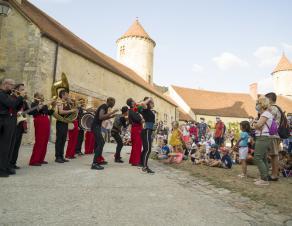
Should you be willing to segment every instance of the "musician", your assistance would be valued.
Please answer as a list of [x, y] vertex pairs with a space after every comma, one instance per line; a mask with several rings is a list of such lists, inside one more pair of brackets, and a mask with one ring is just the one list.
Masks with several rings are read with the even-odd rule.
[[[21, 145], [22, 139], [24, 133], [27, 133], [27, 122], [26, 120], [17, 124], [14, 137], [14, 146], [13, 151], [11, 155], [10, 160], [11, 167], [15, 169], [19, 169], [19, 168], [16, 163], [18, 163], [17, 162], [19, 151]], [[17, 109], [13, 110], [13, 114], [16, 118], [19, 111], [21, 112], [26, 111], [29, 107], [27, 101], [27, 97], [25, 94], [23, 104], [21, 105], [19, 105]], [[21, 92], [25, 92], [25, 88], [24, 84], [17, 84], [14, 89], [12, 93], [12, 97], [16, 100]]]
[[[68, 123], [67, 123], [57, 120], [56, 125], [56, 136], [55, 151], [55, 155], [56, 159], [55, 162], [60, 163], [68, 162], [70, 160], [65, 159], [64, 156], [64, 150], [67, 137], [68, 129]], [[75, 112], [77, 110], [75, 109], [71, 109], [70, 103], [69, 94], [67, 90], [61, 90], [58, 95], [60, 99], [60, 100], [57, 104], [57, 108], [58, 114], [59, 114], [64, 116]]]
[[128, 112], [128, 108], [129, 107], [125, 106], [121, 108], [122, 114], [118, 114], [115, 118], [112, 129], [111, 130], [111, 135], [115, 140], [117, 144], [115, 156], [115, 162], [119, 163], [123, 163], [123, 161], [120, 155], [123, 146], [123, 142], [122, 139], [120, 135], [122, 127], [123, 128], [127, 128], [128, 124], [127, 123]]
[[10, 167], [10, 157], [12, 153], [14, 145], [14, 138], [16, 126], [16, 117], [12, 115], [15, 110], [19, 108], [19, 106], [23, 104], [23, 96], [25, 96], [25, 92], [20, 92], [18, 97], [15, 99], [10, 95], [13, 88], [14, 88], [15, 84], [14, 80], [5, 78], [1, 80], [0, 97], [0, 149], [1, 147], [0, 156], [0, 177], [7, 177], [11, 174], [15, 174], [15, 170]]
[[52, 101], [50, 108], [49, 108], [47, 104], [44, 103], [44, 97], [42, 93], [36, 92], [34, 95], [34, 100], [31, 105], [31, 109], [32, 108], [38, 107], [37, 108], [29, 113], [29, 114], [33, 116], [34, 120], [35, 134], [35, 142], [30, 160], [29, 165], [34, 166], [40, 166], [43, 164], [47, 164], [48, 162], [44, 160], [46, 155], [47, 149], [47, 145], [49, 140], [50, 132], [50, 121], [49, 116], [53, 115], [54, 111], [52, 108], [54, 104]]
[[85, 154], [82, 153], [82, 144], [84, 140], [84, 131], [80, 124], [81, 118], [84, 112], [84, 108], [86, 107], [85, 102], [86, 101], [82, 98], [81, 97], [78, 101], [80, 102], [80, 106], [78, 108], [78, 139], [77, 144], [75, 149], [75, 153], [80, 156]]
[[144, 128], [141, 133], [143, 145], [143, 150], [141, 159], [142, 161], [142, 167], [143, 165], [142, 171], [146, 173], [153, 174], [154, 172], [148, 166], [148, 160], [151, 152], [152, 142], [152, 134], [154, 130], [155, 116], [155, 114], [153, 110], [154, 106], [154, 102], [152, 98], [145, 97], [144, 99], [146, 106], [147, 107], [139, 110], [139, 111], [143, 117], [145, 122], [144, 124]]
[[[68, 143], [65, 157], [69, 159], [75, 159], [76, 146], [78, 142], [78, 135], [79, 131], [78, 126], [78, 118], [76, 118], [73, 122], [74, 127], [68, 131]], [[72, 104], [71, 106], [76, 106], [77, 104], [75, 100], [71, 100]], [[77, 111], [79, 110], [77, 109], [76, 109]]]
[[[106, 120], [110, 119], [116, 116], [115, 113], [119, 110], [113, 110], [112, 112], [108, 112], [108, 108], [113, 108], [115, 104], [115, 99], [111, 97], [109, 97], [106, 102], [106, 103], [98, 107], [92, 124], [92, 128], [91, 128], [94, 134], [95, 140], [96, 143], [94, 152], [95, 152], [91, 169], [97, 170], [101, 170], [105, 168], [99, 164], [101, 164], [102, 163], [98, 160], [101, 159], [101, 158], [105, 141], [102, 135], [101, 129], [102, 123], [105, 119]], [[102, 164], [106, 164], [105, 160]]]
[[128, 114], [129, 120], [130, 125], [131, 123], [131, 137], [132, 147], [129, 162], [132, 166], [136, 166], [140, 165], [141, 161], [142, 143], [141, 135], [142, 129], [143, 117], [139, 114], [138, 110], [138, 106], [135, 101], [131, 98], [129, 98], [126, 102], [130, 109], [129, 110]]

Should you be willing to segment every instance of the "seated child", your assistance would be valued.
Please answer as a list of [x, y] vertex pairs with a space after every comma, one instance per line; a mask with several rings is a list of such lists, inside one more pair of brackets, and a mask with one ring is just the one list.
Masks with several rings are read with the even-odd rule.
[[167, 144], [167, 140], [163, 140], [163, 146], [161, 148], [159, 153], [158, 154], [158, 158], [159, 160], [168, 159], [168, 156], [170, 152], [170, 149], [168, 145]]
[[169, 144], [172, 146], [173, 150], [173, 152], [169, 154], [169, 163], [179, 163], [182, 161], [183, 157], [183, 150], [182, 146], [183, 144], [182, 137], [182, 133], [179, 128], [179, 123], [176, 121], [175, 120], [172, 124], [172, 133], [171, 135]]
[[219, 151], [218, 152], [219, 146], [216, 144], [212, 144], [210, 148], [210, 152], [208, 158], [209, 159], [205, 161], [206, 165], [211, 166], [211, 167], [216, 166], [220, 163], [221, 157]]
[[221, 167], [227, 169], [231, 169], [232, 167], [233, 162], [232, 159], [229, 154], [229, 150], [228, 149], [223, 147], [224, 148], [221, 148], [222, 155], [223, 155], [221, 159]]

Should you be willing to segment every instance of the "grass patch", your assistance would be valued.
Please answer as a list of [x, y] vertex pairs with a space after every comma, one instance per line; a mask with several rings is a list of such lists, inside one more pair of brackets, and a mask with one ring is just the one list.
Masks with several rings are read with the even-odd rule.
[[225, 188], [231, 191], [238, 192], [247, 197], [251, 198], [252, 200], [265, 202], [267, 204], [277, 208], [280, 213], [287, 214], [291, 214], [292, 210], [292, 178], [288, 178], [280, 177], [280, 180], [277, 182], [270, 182], [270, 186], [259, 187], [255, 186], [253, 182], [254, 179], [259, 177], [258, 171], [256, 167], [252, 165], [248, 167], [248, 179], [241, 179], [236, 176], [241, 173], [241, 165], [234, 165], [232, 169], [213, 168], [201, 165], [194, 165], [189, 161], [184, 161], [179, 164], [173, 164], [169, 165], [169, 166], [182, 170], [190, 172], [190, 174], [201, 179], [204, 179], [212, 184], [217, 187]]

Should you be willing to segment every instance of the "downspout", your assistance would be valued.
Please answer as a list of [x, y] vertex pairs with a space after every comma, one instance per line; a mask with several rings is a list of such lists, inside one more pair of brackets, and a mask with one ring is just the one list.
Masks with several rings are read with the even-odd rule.
[[57, 67], [58, 59], [59, 45], [60, 47], [59, 41], [56, 46], [55, 55], [54, 64], [53, 79], [53, 84], [55, 83], [56, 79]]

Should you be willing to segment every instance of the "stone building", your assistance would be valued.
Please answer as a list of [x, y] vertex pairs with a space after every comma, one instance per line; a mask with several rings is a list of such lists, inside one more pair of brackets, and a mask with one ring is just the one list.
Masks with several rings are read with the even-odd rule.
[[[128, 32], [117, 41], [118, 45], [119, 53], [123, 45], [125, 49], [125, 54], [118, 59], [123, 63], [120, 63], [94, 48], [71, 32], [55, 20], [26, 0], [8, 0], [12, 8], [12, 10], [8, 17], [4, 18], [1, 31], [0, 48], [0, 77], [11, 77], [20, 82], [24, 82], [27, 87], [29, 96], [32, 96], [35, 91], [42, 91], [47, 98], [51, 96], [51, 87], [54, 81], [59, 80], [62, 72], [67, 75], [73, 96], [82, 96], [86, 98], [89, 106], [97, 106], [109, 96], [116, 97], [117, 107], [122, 107], [128, 97], [133, 97], [137, 100], [142, 100], [145, 96], [149, 96], [153, 97], [157, 108], [157, 119], [165, 121], [168, 125], [178, 117], [176, 105], [173, 101], [156, 90], [152, 84], [153, 72], [153, 49], [156, 43], [148, 36], [143, 38], [140, 31], [143, 30], [144, 36], [147, 34], [137, 20]], [[135, 51], [136, 46], [139, 50], [139, 59], [130, 65], [130, 60]], [[143, 63], [148, 62], [149, 64], [142, 68]]]

